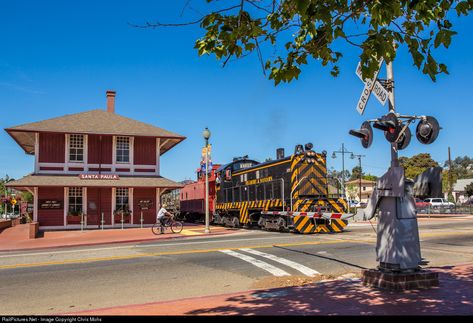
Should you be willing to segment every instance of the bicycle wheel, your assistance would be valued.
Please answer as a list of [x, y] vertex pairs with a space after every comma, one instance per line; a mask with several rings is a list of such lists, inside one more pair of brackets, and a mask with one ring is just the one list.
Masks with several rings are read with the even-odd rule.
[[174, 233], [180, 233], [182, 231], [183, 227], [183, 226], [182, 222], [176, 221], [175, 221], [171, 224], [170, 228], [171, 226], [171, 231]]
[[161, 224], [159, 223], [157, 223], [152, 226], [152, 230], [153, 234], [157, 235], [161, 234]]

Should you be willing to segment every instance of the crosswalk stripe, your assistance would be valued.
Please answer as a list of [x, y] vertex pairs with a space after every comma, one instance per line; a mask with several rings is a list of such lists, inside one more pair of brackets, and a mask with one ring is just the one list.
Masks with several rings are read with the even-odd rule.
[[319, 272], [303, 265], [284, 258], [278, 257], [274, 255], [265, 253], [256, 250], [245, 248], [241, 248], [243, 249], [238, 249], [258, 256], [259, 256], [263, 257], [282, 264], [295, 269], [307, 276], [315, 276], [320, 274]]
[[283, 270], [269, 264], [247, 255], [243, 254], [230, 250], [220, 250], [220, 252], [233, 256], [250, 263], [266, 271], [271, 273], [273, 275], [279, 277], [286, 276], [290, 276], [290, 274]]

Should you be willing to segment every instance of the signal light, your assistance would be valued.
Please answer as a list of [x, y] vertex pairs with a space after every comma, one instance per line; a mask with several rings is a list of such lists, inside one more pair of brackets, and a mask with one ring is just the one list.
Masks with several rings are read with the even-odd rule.
[[396, 142], [397, 138], [398, 138], [401, 131], [401, 129], [397, 116], [393, 113], [389, 113], [373, 124], [373, 128], [374, 127], [383, 131], [387, 140], [392, 143]]
[[433, 117], [429, 116], [427, 116], [417, 125], [416, 132], [416, 136], [419, 141], [424, 144], [430, 144], [434, 142], [437, 138], [440, 130], [441, 128], [439, 125], [438, 121]]
[[412, 137], [410, 129], [407, 127], [403, 133], [400, 138], [397, 142], [397, 148], [398, 150], [402, 150], [406, 148], [409, 144], [411, 140], [411, 136]]
[[367, 148], [371, 146], [373, 138], [373, 133], [372, 128], [369, 122], [365, 120], [359, 130], [350, 130], [349, 133], [350, 134], [361, 139], [362, 147]]

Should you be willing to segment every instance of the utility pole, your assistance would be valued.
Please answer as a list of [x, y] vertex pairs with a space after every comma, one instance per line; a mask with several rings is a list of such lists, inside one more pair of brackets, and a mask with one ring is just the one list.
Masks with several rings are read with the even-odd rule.
[[342, 147], [341, 150], [333, 152], [332, 157], [334, 159], [336, 158], [336, 154], [340, 153], [341, 155], [342, 153], [342, 197], [345, 197], [345, 164], [344, 162], [345, 154], [351, 153], [352, 154], [354, 153], [345, 149], [344, 143], [342, 143]]
[[208, 157], [208, 149], [209, 147], [208, 142], [211, 135], [211, 134], [207, 126], [203, 132], [203, 136], [205, 140], [205, 232], [206, 234], [210, 233], [209, 224], [209, 189], [208, 176], [209, 172]]
[[451, 195], [452, 197], [452, 189], [453, 184], [452, 173], [452, 167], [451, 154], [450, 147], [448, 147], [448, 151], [449, 169], [449, 175], [448, 173], [449, 179], [449, 188], [448, 199]]
[[354, 154], [352, 153], [350, 158], [353, 159], [358, 158], [359, 166], [359, 198], [361, 203], [362, 197], [362, 189], [361, 191], [362, 183], [362, 173], [361, 158], [367, 156], [359, 154]]

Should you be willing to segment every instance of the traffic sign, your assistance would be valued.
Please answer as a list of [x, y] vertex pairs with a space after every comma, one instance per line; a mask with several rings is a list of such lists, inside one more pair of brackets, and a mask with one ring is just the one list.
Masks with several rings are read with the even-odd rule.
[[[377, 79], [376, 81], [373, 89], [373, 93], [378, 100], [383, 106], [386, 104], [388, 97], [388, 92], [381, 84]], [[362, 77], [361, 64], [359, 61], [356, 71], [356, 75], [365, 83]]]
[[366, 79], [365, 82], [365, 86], [362, 92], [359, 100], [357, 106], [357, 110], [361, 116], [363, 114], [370, 95], [374, 88], [375, 84], [374, 79], [376, 82], [376, 79], [379, 73], [379, 70], [383, 61], [383, 59], [382, 58], [379, 62], [379, 67], [372, 79]]
[[12, 205], [16, 205], [17, 202], [16, 199], [12, 199], [11, 202]]

